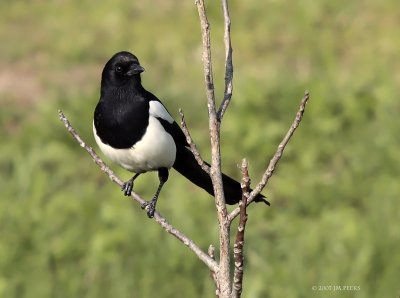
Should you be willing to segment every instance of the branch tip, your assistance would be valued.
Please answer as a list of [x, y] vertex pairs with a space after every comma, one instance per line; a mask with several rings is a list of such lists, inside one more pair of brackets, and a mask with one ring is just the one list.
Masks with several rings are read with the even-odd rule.
[[[250, 194], [247, 201], [247, 205], [254, 201], [255, 197], [265, 188], [269, 180], [272, 176], [277, 165], [283, 154], [285, 148], [288, 143], [299, 125], [303, 117], [305, 110], [306, 105], [310, 97], [309, 91], [306, 90], [302, 99], [300, 105], [299, 109], [292, 124], [284, 137], [280, 143], [274, 155], [270, 161], [268, 166], [263, 175], [261, 180]], [[229, 220], [233, 221], [232, 220], [239, 215], [240, 211], [240, 207], [236, 207], [229, 215]]]

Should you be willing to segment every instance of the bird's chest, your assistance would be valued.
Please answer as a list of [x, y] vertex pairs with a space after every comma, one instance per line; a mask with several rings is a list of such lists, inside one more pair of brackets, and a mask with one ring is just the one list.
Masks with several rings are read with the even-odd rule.
[[115, 162], [119, 164], [127, 170], [138, 173], [155, 170], [163, 167], [167, 168], [171, 168], [175, 161], [176, 153], [176, 145], [171, 135], [167, 133], [157, 118], [150, 115], [148, 119], [148, 125], [140, 139], [134, 143], [130, 148], [115, 148], [112, 146], [103, 142], [97, 133], [95, 125], [93, 126], [94, 134], [97, 144], [105, 155]]
[[126, 149], [130, 148], [143, 137], [149, 122], [149, 105], [145, 102], [137, 100], [128, 101], [123, 97], [113, 101], [112, 100], [100, 102], [96, 107], [94, 115], [94, 125], [96, 129], [96, 133], [103, 143], [107, 144], [116, 149]]

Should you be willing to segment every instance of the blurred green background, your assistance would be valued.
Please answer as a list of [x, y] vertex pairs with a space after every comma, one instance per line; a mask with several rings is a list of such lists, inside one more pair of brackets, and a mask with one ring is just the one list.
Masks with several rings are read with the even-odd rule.
[[[400, 293], [400, 233], [400, 164], [400, 6], [397, 0], [313, 1], [235, 0], [230, 2], [234, 66], [234, 95], [222, 127], [223, 170], [234, 177], [240, 178], [239, 165], [243, 157], [248, 157], [253, 184], [258, 182], [268, 162], [293, 119], [304, 91], [310, 90], [311, 98], [302, 123], [288, 146], [275, 174], [265, 192], [272, 204], [271, 208], [255, 205], [250, 206], [245, 248], [246, 266], [243, 297], [398, 297]], [[201, 37], [195, 1], [87, 1], [4, 1], [0, 6], [0, 297], [213, 297], [214, 289], [208, 270], [189, 250], [146, 217], [138, 205], [125, 198], [69, 135], [58, 119], [58, 109], [62, 109], [83, 138], [97, 150], [92, 134], [92, 114], [99, 97], [100, 76], [103, 65], [116, 51], [129, 50], [136, 54], [147, 71], [142, 76], [145, 87], [160, 97], [176, 119], [179, 106], [184, 110], [190, 130], [204, 157], [209, 158], [209, 142], [207, 132], [207, 114], [201, 58]], [[204, 249], [218, 242], [214, 200], [171, 170], [170, 179], [162, 193], [157, 209], [176, 227], [189, 235]], [[216, 92], [221, 100], [224, 78], [223, 20], [219, 1], [208, 1], [208, 15], [211, 23]], [[151, 173], [137, 179], [136, 191], [149, 199], [157, 187], [157, 174]], [[358, 286], [356, 291], [313, 291], [312, 286]], [[131, 175], [106, 160], [124, 181]]]

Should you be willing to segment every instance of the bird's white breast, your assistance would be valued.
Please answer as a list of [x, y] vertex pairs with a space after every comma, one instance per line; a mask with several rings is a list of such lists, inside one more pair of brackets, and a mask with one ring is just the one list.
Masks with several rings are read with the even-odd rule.
[[102, 152], [109, 158], [126, 169], [133, 172], [140, 173], [148, 171], [156, 170], [162, 167], [171, 168], [175, 161], [176, 153], [176, 148], [175, 143], [171, 135], [165, 131], [162, 125], [156, 117], [162, 118], [170, 123], [174, 121], [161, 103], [152, 100], [150, 103], [149, 117], [149, 121], [147, 129], [141, 140], [137, 142], [134, 146], [128, 149], [115, 149], [108, 145], [103, 143], [97, 134], [96, 129], [93, 122], [93, 130], [95, 139]]

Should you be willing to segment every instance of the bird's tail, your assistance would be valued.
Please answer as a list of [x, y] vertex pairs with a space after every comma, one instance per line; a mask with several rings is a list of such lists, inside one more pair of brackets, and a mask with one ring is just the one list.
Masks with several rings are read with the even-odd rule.
[[[213, 185], [210, 177], [199, 165], [191, 151], [185, 147], [181, 147], [177, 153], [175, 162], [173, 168], [193, 183], [206, 191], [211, 195], [214, 196]], [[241, 200], [242, 196], [242, 191], [241, 186], [239, 182], [226, 175], [222, 173], [222, 180], [223, 184], [226, 203], [232, 205], [237, 203]], [[259, 194], [255, 199], [256, 202], [265, 202], [268, 206], [270, 204], [263, 195]]]

